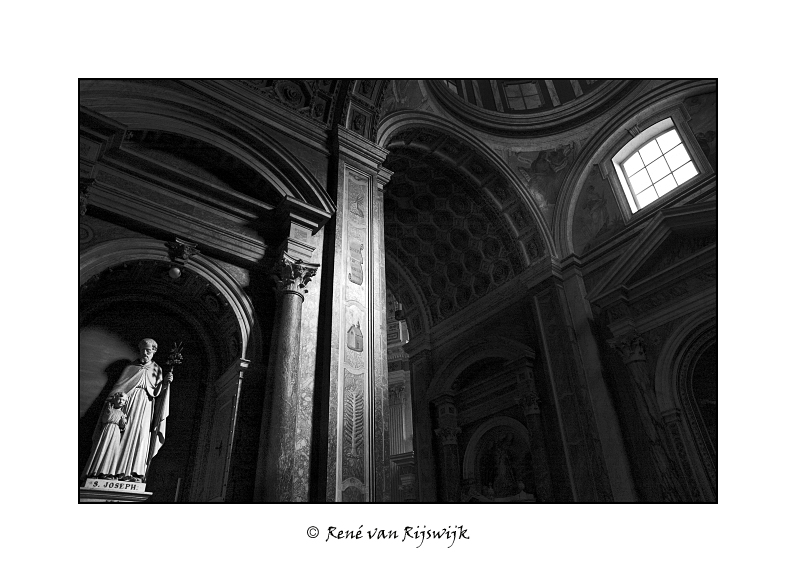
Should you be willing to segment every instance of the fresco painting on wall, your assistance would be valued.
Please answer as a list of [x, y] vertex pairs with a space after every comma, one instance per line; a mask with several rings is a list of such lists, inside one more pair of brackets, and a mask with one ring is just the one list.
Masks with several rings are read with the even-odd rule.
[[621, 213], [608, 182], [601, 177], [599, 170], [595, 166], [590, 173], [585, 183], [578, 200], [573, 220], [572, 230], [574, 251], [579, 254], [585, 253], [595, 246], [620, 230], [624, 225]]
[[510, 151], [506, 153], [508, 163], [520, 176], [542, 213], [549, 227], [552, 221], [556, 200], [567, 173], [578, 152], [578, 145], [575, 141], [552, 149], [537, 152], [533, 151]]
[[690, 97], [684, 102], [691, 117], [689, 123], [701, 148], [715, 171], [717, 171], [717, 93], [713, 92]]
[[415, 80], [391, 80], [386, 92], [380, 115], [382, 118], [388, 114], [400, 110], [423, 110], [434, 111], [434, 108], [429, 101], [428, 95], [425, 89], [419, 81]]

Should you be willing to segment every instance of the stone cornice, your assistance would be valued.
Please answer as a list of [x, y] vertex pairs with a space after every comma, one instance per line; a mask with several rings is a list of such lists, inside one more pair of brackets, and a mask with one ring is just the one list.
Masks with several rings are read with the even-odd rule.
[[691, 256], [630, 286], [621, 285], [601, 296], [594, 304], [600, 309], [606, 323], [613, 334], [625, 334], [631, 327], [642, 332], [674, 318], [712, 304], [716, 305], [717, 285], [716, 254], [716, 244], [712, 244]]
[[174, 199], [174, 194], [164, 191], [165, 197], [163, 203], [144, 199], [139, 195], [130, 193], [127, 188], [119, 188], [102, 181], [103, 174], [99, 174], [98, 182], [92, 187], [92, 206], [108, 211], [134, 221], [150, 229], [154, 229], [170, 236], [175, 235], [190, 239], [208, 249], [216, 250], [226, 256], [234, 257], [252, 263], [258, 262], [266, 256], [269, 247], [262, 239], [243, 233], [236, 229], [223, 227], [216, 221], [209, 221], [178, 209], [178, 205], [168, 199]]
[[216, 81], [200, 80], [184, 82], [187, 86], [191, 87], [208, 99], [218, 102], [228, 107], [232, 107], [240, 114], [265, 124], [290, 137], [328, 156], [331, 152], [328, 147], [328, 131], [323, 124], [300, 115], [289, 108], [264, 98], [258, 98], [257, 94], [230, 80], [220, 80]]
[[378, 170], [388, 154], [388, 150], [379, 146], [353, 131], [347, 129], [338, 125], [333, 137], [333, 151], [339, 155], [359, 162], [366, 167], [374, 170]]
[[492, 135], [529, 137], [550, 135], [571, 129], [575, 125], [598, 116], [611, 108], [638, 85], [638, 81], [620, 81], [608, 81], [604, 86], [582, 98], [557, 108], [540, 113], [516, 114], [491, 111], [473, 105], [455, 96], [438, 81], [428, 81], [424, 83], [436, 101], [442, 105], [444, 110], [468, 125]]
[[710, 201], [706, 203], [673, 207], [661, 211], [651, 219], [633, 243], [624, 251], [623, 255], [588, 295], [590, 301], [599, 305], [603, 302], [603, 298], [622, 286], [626, 285], [633, 276], [648, 260], [664, 241], [674, 233], [687, 230], [716, 228], [717, 218], [717, 210], [716, 201]]

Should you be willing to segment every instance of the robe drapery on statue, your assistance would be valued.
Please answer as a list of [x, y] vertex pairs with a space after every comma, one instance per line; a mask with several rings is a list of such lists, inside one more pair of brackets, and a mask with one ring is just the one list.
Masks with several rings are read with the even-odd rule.
[[93, 437], [92, 453], [83, 472], [83, 477], [92, 477], [107, 478], [114, 477], [121, 449], [121, 433], [126, 424], [126, 416], [118, 400], [108, 400], [105, 404]]
[[126, 367], [111, 392], [110, 397], [119, 392], [127, 394], [128, 402], [124, 409], [128, 420], [126, 430], [121, 439], [119, 456], [113, 474], [119, 479], [136, 478], [145, 482], [150, 461], [157, 454], [165, 439], [166, 422], [169, 412], [169, 382], [164, 383], [162, 369], [156, 362], [150, 361], [145, 364], [139, 361]]

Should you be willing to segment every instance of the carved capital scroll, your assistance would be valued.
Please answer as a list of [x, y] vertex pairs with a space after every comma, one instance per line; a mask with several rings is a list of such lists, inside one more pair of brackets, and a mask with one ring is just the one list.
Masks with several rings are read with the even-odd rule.
[[303, 298], [302, 292], [307, 293], [307, 286], [319, 268], [318, 264], [305, 263], [300, 259], [295, 259], [283, 253], [277, 260], [272, 271], [272, 277], [276, 284], [278, 292], [285, 293], [294, 293]]
[[440, 441], [443, 446], [454, 445], [458, 445], [457, 439], [457, 435], [461, 432], [461, 428], [457, 427], [442, 427], [435, 430], [435, 434], [439, 437]]

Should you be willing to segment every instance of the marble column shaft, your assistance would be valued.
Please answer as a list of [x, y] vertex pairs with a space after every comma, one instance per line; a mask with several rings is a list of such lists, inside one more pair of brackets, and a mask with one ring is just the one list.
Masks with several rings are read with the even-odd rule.
[[621, 355], [635, 387], [634, 396], [640, 419], [649, 444], [664, 501], [678, 502], [686, 500], [685, 494], [666, 446], [666, 429], [663, 424], [656, 401], [646, 359], [644, 343], [640, 335], [630, 334], [614, 341], [613, 346]]
[[317, 270], [317, 266], [303, 263], [285, 256], [279, 259], [276, 269], [277, 295], [280, 306], [278, 321], [275, 326], [273, 339], [276, 343], [273, 363], [269, 363], [272, 368], [272, 391], [269, 433], [265, 475], [265, 501], [292, 501], [294, 470], [294, 455], [296, 435], [296, 428], [302, 308], [304, 297], [304, 288]]

